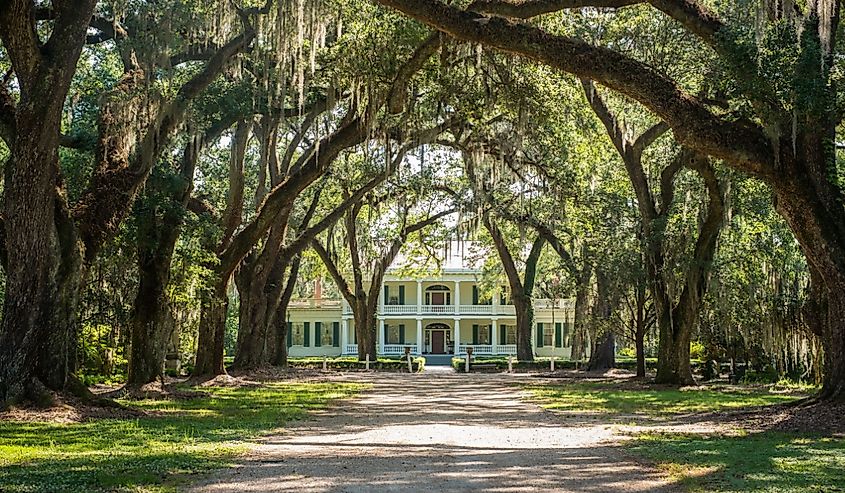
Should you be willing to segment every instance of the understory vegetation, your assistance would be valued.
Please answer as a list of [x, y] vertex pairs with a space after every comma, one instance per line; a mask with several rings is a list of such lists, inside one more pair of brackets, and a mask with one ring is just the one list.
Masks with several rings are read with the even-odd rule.
[[49, 422], [15, 421], [14, 416], [0, 420], [0, 485], [3, 492], [171, 491], [188, 481], [196, 480], [198, 474], [228, 465], [240, 454], [248, 450], [250, 440], [279, 430], [292, 421], [304, 418], [308, 412], [324, 408], [336, 400], [352, 395], [363, 388], [360, 384], [334, 382], [316, 383], [301, 382], [289, 383], [268, 382], [235, 387], [193, 387], [177, 385], [171, 389], [175, 396], [135, 400], [118, 400], [121, 404], [140, 413], [122, 416], [85, 419], [80, 422]]

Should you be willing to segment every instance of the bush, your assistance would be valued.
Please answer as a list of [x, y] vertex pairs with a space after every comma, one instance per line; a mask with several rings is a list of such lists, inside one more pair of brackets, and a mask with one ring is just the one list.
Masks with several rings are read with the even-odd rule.
[[[337, 370], [359, 371], [365, 369], [365, 362], [359, 361], [355, 356], [342, 356], [325, 358], [328, 369]], [[370, 361], [370, 370], [391, 371], [398, 372], [407, 371], [407, 363], [404, 357], [400, 358], [381, 358]], [[288, 358], [288, 367], [293, 368], [316, 369], [322, 369], [324, 360], [324, 357], [303, 357], [299, 358]], [[412, 357], [412, 366], [415, 372], [422, 372], [425, 366], [425, 357]]]
[[702, 361], [705, 359], [705, 345], [698, 341], [693, 341], [690, 346], [690, 359]]

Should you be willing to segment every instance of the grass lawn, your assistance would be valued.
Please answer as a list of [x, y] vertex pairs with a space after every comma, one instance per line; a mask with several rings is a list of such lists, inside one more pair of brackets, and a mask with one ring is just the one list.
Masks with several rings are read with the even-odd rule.
[[349, 396], [360, 389], [361, 385], [338, 383], [270, 383], [258, 387], [192, 388], [202, 394], [195, 398], [175, 400], [143, 400], [123, 403], [153, 412], [152, 416], [133, 419], [103, 419], [67, 424], [0, 421], [0, 491], [5, 493], [44, 491], [132, 491], [137, 492], [170, 491], [192, 475], [224, 466], [248, 448], [245, 441], [276, 430], [290, 421], [303, 418], [308, 411], [323, 408], [334, 400]]
[[[692, 491], [721, 492], [845, 492], [845, 438], [825, 437], [807, 433], [791, 433], [772, 431], [749, 433], [740, 431], [732, 433], [704, 435], [688, 433], [640, 433], [627, 444], [633, 455], [656, 464]], [[719, 388], [709, 387], [676, 389], [629, 386], [613, 382], [578, 383], [532, 386], [528, 388], [539, 404], [548, 409], [570, 413], [591, 413], [607, 417], [608, 421], [630, 423], [640, 416], [648, 422], [660, 423], [677, 416], [692, 413], [725, 411], [788, 402], [801, 396], [775, 392], [764, 386]]]
[[646, 434], [634, 441], [631, 448], [634, 454], [648, 458], [694, 492], [719, 492], [824, 493], [845, 491], [845, 439], [809, 436], [792, 433], [762, 432], [736, 436], [705, 436], [682, 434]]
[[604, 414], [660, 416], [699, 412], [712, 412], [789, 402], [798, 398], [792, 394], [772, 392], [763, 387], [731, 387], [728, 391], [704, 387], [694, 387], [680, 389], [666, 388], [636, 388], [620, 387], [618, 383], [610, 382], [587, 382], [562, 385], [551, 385], [533, 386], [529, 388], [542, 407], [550, 410], [600, 413]]

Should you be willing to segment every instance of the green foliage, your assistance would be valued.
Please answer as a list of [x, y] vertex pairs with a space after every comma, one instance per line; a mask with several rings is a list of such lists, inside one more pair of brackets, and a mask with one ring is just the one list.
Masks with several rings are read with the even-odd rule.
[[698, 341], [692, 341], [690, 347], [690, 358], [693, 360], [698, 360], [700, 361], [704, 359], [706, 355], [705, 352], [705, 345]]
[[334, 400], [347, 397], [361, 389], [361, 385], [341, 383], [269, 383], [258, 387], [228, 388], [183, 388], [199, 394], [194, 398], [166, 400], [149, 399], [122, 403], [149, 412], [148, 416], [132, 419], [102, 419], [70, 424], [0, 421], [0, 483], [4, 492], [149, 491], [170, 491], [193, 475], [230, 464], [232, 459], [247, 449], [246, 441], [278, 429], [293, 420], [302, 419], [309, 411], [323, 408]]
[[839, 491], [845, 479], [845, 439], [771, 432], [730, 436], [706, 436], [690, 434], [648, 434], [640, 436], [631, 447], [632, 451], [654, 462], [693, 491], [724, 492], [773, 492], [794, 493], [816, 491]]
[[126, 379], [128, 368], [128, 362], [122, 345], [117, 344], [114, 338], [116, 334], [113, 326], [101, 324], [93, 324], [87, 323], [82, 325], [81, 333], [79, 339], [79, 363], [82, 370], [80, 377], [87, 386], [102, 383], [121, 383]]

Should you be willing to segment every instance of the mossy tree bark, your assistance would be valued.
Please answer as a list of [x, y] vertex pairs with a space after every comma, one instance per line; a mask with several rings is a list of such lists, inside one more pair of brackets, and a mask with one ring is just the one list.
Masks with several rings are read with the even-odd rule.
[[502, 264], [508, 281], [516, 316], [517, 328], [517, 356], [520, 361], [534, 361], [533, 343], [531, 335], [534, 322], [533, 299], [533, 290], [535, 285], [537, 264], [546, 241], [544, 237], [538, 234], [525, 261], [524, 274], [520, 275], [513, 257], [502, 233], [489, 214], [485, 213], [483, 217], [484, 226], [490, 234], [495, 248]]
[[[0, 398], [9, 402], [39, 398], [45, 388], [90, 396], [74, 377], [79, 295], [88, 265], [95, 259], [102, 245], [112, 237], [166, 142], [183, 119], [187, 105], [216, 78], [227, 62], [252, 41], [254, 33], [244, 33], [219, 49], [199, 72], [180, 87], [174, 98], [155, 108], [158, 113], [137, 143], [114, 133], [121, 130], [101, 122], [96, 165], [87, 190], [73, 207], [67, 205], [57, 149], [66, 140], [59, 134], [62, 110], [83, 44], [117, 38], [118, 28], [93, 15], [96, 2], [86, 1], [40, 8], [27, 1], [11, 1], [0, 6], [0, 32], [19, 84], [20, 96], [17, 105], [4, 86], [0, 91], [0, 136], [6, 140], [12, 155], [6, 169], [3, 225], [7, 283], [0, 337]], [[50, 36], [45, 43], [38, 39], [37, 19], [53, 22]], [[99, 35], [86, 35], [90, 27], [100, 31]], [[129, 71], [120, 86], [134, 77]]]

